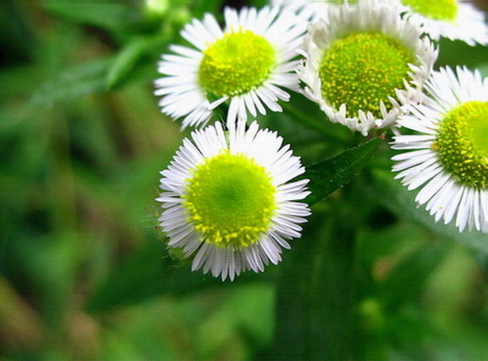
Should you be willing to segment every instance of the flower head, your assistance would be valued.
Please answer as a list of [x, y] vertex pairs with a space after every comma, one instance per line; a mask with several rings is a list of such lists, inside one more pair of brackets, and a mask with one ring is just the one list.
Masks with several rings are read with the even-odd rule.
[[459, 39], [473, 46], [479, 43], [484, 45], [488, 44], [488, 29], [485, 23], [485, 17], [483, 12], [477, 9], [467, 1], [463, 0], [382, 0], [381, 3], [391, 6], [401, 6], [401, 11], [413, 19], [422, 23], [425, 31], [434, 39], [437, 40], [441, 37], [446, 37], [452, 40]]
[[392, 157], [397, 162], [392, 171], [401, 171], [395, 178], [401, 178], [403, 184], [407, 185], [409, 190], [423, 186], [415, 200], [421, 205], [427, 203], [427, 208], [437, 221], [443, 218], [446, 224], [454, 219], [461, 232], [467, 226], [488, 233], [488, 79], [482, 79], [479, 72], [472, 72], [465, 68], [457, 68], [456, 73], [449, 68], [441, 68], [439, 72], [435, 72], [426, 85], [426, 89], [429, 94], [422, 104], [411, 104], [411, 114], [403, 116], [399, 121], [400, 126], [414, 130], [421, 134], [409, 135], [399, 135], [394, 138], [393, 149], [407, 151]]
[[343, 5], [341, 6], [330, 6], [326, 17], [311, 25], [305, 39], [304, 60], [298, 71], [301, 79], [305, 85], [304, 94], [313, 101], [317, 102], [332, 122], [338, 122], [365, 135], [373, 128], [382, 128], [394, 125], [403, 105], [420, 100], [422, 86], [429, 75], [438, 54], [433, 45], [427, 38], [422, 38], [422, 30], [418, 24], [400, 18], [398, 9], [376, 5]]
[[162, 228], [169, 238], [168, 246], [183, 248], [186, 257], [194, 255], [192, 270], [203, 268], [204, 273], [211, 272], [213, 276], [232, 279], [242, 271], [250, 269], [256, 272], [263, 271], [265, 265], [270, 261], [275, 264], [281, 260], [281, 248], [290, 248], [287, 239], [300, 237], [301, 228], [298, 224], [303, 223], [310, 212], [306, 204], [298, 201], [304, 199], [309, 193], [306, 189], [307, 180], [288, 182], [305, 171], [298, 157], [294, 156], [288, 146], [282, 146], [283, 139], [274, 132], [259, 129], [254, 121], [246, 132], [243, 120], [236, 124], [230, 121], [228, 133], [224, 131], [220, 122], [201, 130], [194, 131], [189, 139], [185, 140], [168, 168], [162, 172], [161, 187], [164, 191], [157, 200], [161, 202], [164, 210], [160, 218]]
[[326, 14], [327, 8], [331, 5], [340, 5], [344, 3], [344, 0], [272, 0], [270, 4], [277, 6], [283, 6], [292, 11], [293, 11], [306, 20], [315, 21]]
[[200, 125], [205, 125], [211, 118], [216, 107], [225, 102], [229, 102], [228, 120], [233, 121], [237, 118], [246, 119], [248, 110], [253, 116], [266, 113], [266, 107], [274, 111], [282, 111], [279, 100], [288, 101], [290, 96], [283, 88], [298, 90], [298, 77], [293, 71], [296, 65], [297, 48], [301, 45], [306, 26], [293, 12], [277, 7], [265, 7], [260, 10], [253, 8], [245, 8], [239, 11], [229, 8], [224, 9], [225, 25], [223, 31], [212, 14], [205, 14], [202, 21], [195, 19], [182, 30], [181, 34], [193, 47], [174, 45], [169, 48], [174, 54], [164, 54], [157, 70], [165, 76], [157, 80], [155, 94], [164, 96], [159, 103], [163, 112], [175, 118], [184, 117], [182, 127]]

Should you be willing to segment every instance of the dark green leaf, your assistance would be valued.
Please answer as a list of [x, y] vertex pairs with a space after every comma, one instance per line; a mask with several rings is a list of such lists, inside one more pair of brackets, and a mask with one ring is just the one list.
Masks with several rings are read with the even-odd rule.
[[[486, 47], [481, 45], [473, 46], [469, 46], [463, 41], [459, 40], [453, 41], [446, 38], [441, 38], [438, 45], [439, 51], [439, 56], [436, 62], [436, 67], [447, 66], [454, 68], [456, 65], [467, 66], [472, 69], [476, 68], [481, 64], [486, 63], [487, 56], [486, 55]], [[462, 53], [462, 57], [458, 56]]]
[[222, 1], [220, 0], [197, 0], [192, 3], [192, 13], [194, 16], [199, 18], [203, 16], [204, 13], [211, 13], [217, 16], [219, 15], [220, 9], [222, 5]]
[[376, 138], [357, 147], [349, 149], [342, 153], [334, 157], [308, 167], [305, 174], [300, 178], [310, 179], [308, 187], [312, 193], [307, 197], [306, 201], [310, 206], [324, 199], [330, 194], [342, 186], [350, 182], [372, 158], [381, 142], [381, 138]]
[[252, 1], [251, 1], [254, 6], [258, 8], [261, 8], [267, 5], [268, 5], [268, 1], [264, 0], [254, 0]]
[[7, 64], [14, 64], [22, 62], [26, 62], [32, 58], [35, 53], [35, 41], [33, 32], [28, 23], [26, 14], [20, 10], [21, 4], [14, 1], [5, 1], [0, 4], [0, 24], [3, 24], [0, 28], [0, 44], [2, 51], [1, 62], [3, 67]]

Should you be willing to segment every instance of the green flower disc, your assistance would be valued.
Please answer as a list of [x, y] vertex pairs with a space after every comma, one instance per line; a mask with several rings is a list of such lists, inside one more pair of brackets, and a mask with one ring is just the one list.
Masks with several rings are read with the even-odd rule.
[[456, 20], [458, 12], [458, 6], [457, 1], [453, 0], [409, 0], [402, 0], [402, 4], [407, 6], [411, 8], [415, 12], [420, 14], [425, 17], [430, 19], [450, 22], [454, 22]]
[[264, 167], [257, 164], [250, 158], [242, 154], [231, 154], [228, 150], [206, 160], [197, 166], [188, 182], [183, 203], [188, 212], [190, 220], [197, 232], [201, 234], [201, 241], [214, 244], [218, 247], [240, 249], [245, 248], [259, 241], [261, 235], [269, 230], [272, 218], [277, 208], [275, 195], [277, 191], [271, 180], [270, 176]]
[[432, 147], [438, 153], [440, 162], [446, 170], [453, 175], [459, 183], [469, 186], [482, 189], [488, 189], [488, 102], [474, 101], [469, 101], [451, 110], [440, 123], [437, 138]]
[[276, 60], [275, 51], [272, 45], [264, 38], [248, 30], [242, 30], [239, 32], [232, 32], [225, 35], [203, 51], [204, 55], [199, 68], [199, 83], [205, 90], [219, 97], [240, 95], [258, 87], [268, 78], [275, 64]]
[[323, 98], [334, 108], [338, 110], [341, 104], [346, 103], [348, 117], [358, 116], [358, 111], [371, 112], [376, 118], [381, 118], [380, 101], [383, 101], [388, 110], [392, 108], [387, 96], [395, 97], [395, 88], [403, 88], [403, 79], [408, 77], [407, 73], [409, 70], [408, 63], [414, 63], [414, 56], [411, 50], [402, 45], [395, 39], [382, 33], [369, 32], [367, 33], [352, 33], [341, 39], [336, 40], [325, 53], [320, 65], [319, 74], [321, 81], [321, 89]]

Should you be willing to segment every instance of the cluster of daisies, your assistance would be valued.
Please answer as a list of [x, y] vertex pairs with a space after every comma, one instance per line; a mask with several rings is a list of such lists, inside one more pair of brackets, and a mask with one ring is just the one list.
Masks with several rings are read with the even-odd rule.
[[[157, 200], [162, 203], [161, 227], [169, 239], [169, 247], [181, 248], [186, 257], [192, 257], [192, 270], [202, 269], [216, 277], [233, 279], [244, 270], [263, 271], [265, 264], [280, 262], [282, 248], [290, 248], [288, 240], [301, 237], [301, 224], [311, 212], [304, 200], [309, 194], [306, 179], [293, 180], [306, 172], [300, 161], [276, 132], [260, 128], [254, 118], [259, 114], [282, 111], [280, 103], [290, 100], [290, 91], [300, 92], [318, 104], [330, 121], [342, 124], [366, 136], [381, 128], [393, 129], [394, 134], [392, 147], [403, 152], [395, 156], [397, 177], [411, 190], [423, 185], [417, 197], [438, 220], [442, 218], [447, 223], [454, 219], [460, 231], [466, 227], [488, 232], [488, 81], [465, 68], [433, 70], [438, 53], [436, 42], [440, 37], [462, 40], [471, 45], [488, 45], [488, 36], [483, 13], [463, 1], [359, 0], [354, 2], [292, 0], [276, 1], [262, 8], [225, 9], [222, 25], [211, 14], [190, 21], [180, 33], [189, 45], [172, 45], [159, 64], [159, 72], [164, 76], [155, 82], [162, 112], [182, 122], [182, 128], [196, 127], [189, 139], [185, 139], [167, 169], [162, 172], [161, 187], [163, 191]], [[216, 108], [225, 109], [227, 119], [206, 125], [216, 118]]]

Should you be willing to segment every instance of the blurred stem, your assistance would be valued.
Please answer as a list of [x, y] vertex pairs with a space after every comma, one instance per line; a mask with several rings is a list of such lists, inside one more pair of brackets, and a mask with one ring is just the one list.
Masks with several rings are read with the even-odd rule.
[[52, 200], [52, 208], [54, 211], [54, 228], [62, 234], [76, 228], [77, 226], [77, 218], [75, 194], [75, 185], [73, 172], [69, 150], [70, 149], [69, 128], [66, 120], [53, 115], [55, 119], [51, 125], [52, 137], [51, 151], [52, 161], [51, 177], [50, 182], [52, 188], [50, 189], [53, 195]]
[[286, 260], [278, 286], [275, 348], [276, 360], [329, 360], [333, 361], [357, 360], [362, 352], [361, 340], [356, 315], [357, 296], [355, 291], [354, 258], [356, 231], [355, 223], [345, 207], [342, 199], [336, 199], [330, 207], [328, 212], [318, 212], [314, 208], [314, 215], [305, 228], [307, 231], [302, 239], [294, 244], [290, 259]]

